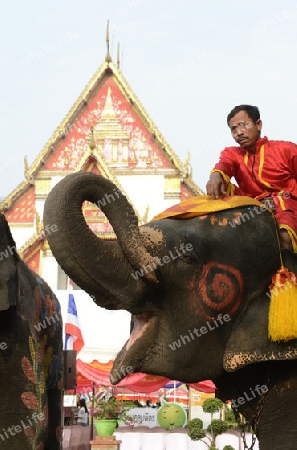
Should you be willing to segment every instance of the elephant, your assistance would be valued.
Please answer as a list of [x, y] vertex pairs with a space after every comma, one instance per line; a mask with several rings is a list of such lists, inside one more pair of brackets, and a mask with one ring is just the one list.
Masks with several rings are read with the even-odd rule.
[[[132, 316], [130, 337], [116, 357], [111, 373], [111, 381], [115, 385], [129, 373], [138, 372], [162, 376], [188, 383], [211, 379], [217, 387], [216, 395], [224, 401], [231, 400], [233, 407], [251, 423], [262, 450], [292, 450], [297, 448], [297, 339], [273, 342], [268, 336], [268, 323], [271, 279], [281, 266], [281, 260], [290, 271], [296, 273], [296, 256], [289, 250], [280, 251], [277, 225], [274, 217], [267, 209], [247, 205], [194, 217], [187, 220], [175, 218], [154, 219], [141, 227], [129, 201], [112, 182], [99, 175], [77, 172], [62, 179], [50, 192], [45, 202], [44, 215], [44, 227], [56, 224], [58, 231], [47, 236], [53, 255], [66, 273], [102, 307], [112, 310], [126, 309]], [[89, 229], [82, 212], [83, 201], [89, 201], [100, 207], [109, 220], [117, 237], [114, 241], [101, 240]]]
[[55, 295], [44, 281], [26, 265], [17, 252], [16, 245], [4, 214], [0, 214], [0, 324], [0, 399], [1, 403], [0, 422], [0, 450], [60, 450], [61, 434], [62, 352], [62, 326], [60, 305]]

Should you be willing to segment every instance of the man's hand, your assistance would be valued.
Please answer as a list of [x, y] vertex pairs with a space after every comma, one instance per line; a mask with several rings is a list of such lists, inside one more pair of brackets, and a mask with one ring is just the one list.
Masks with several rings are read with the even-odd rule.
[[217, 199], [226, 195], [226, 186], [224, 181], [220, 173], [218, 172], [213, 172], [210, 176], [206, 186], [207, 195], [211, 195], [211, 199]]

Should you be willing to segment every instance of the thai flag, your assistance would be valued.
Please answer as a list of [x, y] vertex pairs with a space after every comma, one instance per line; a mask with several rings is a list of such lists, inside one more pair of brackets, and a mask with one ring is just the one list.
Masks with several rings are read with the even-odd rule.
[[80, 324], [78, 319], [77, 310], [74, 297], [72, 293], [72, 283], [70, 280], [69, 289], [68, 310], [65, 325], [65, 343], [64, 350], [76, 350], [77, 354], [81, 350], [84, 345], [83, 337], [81, 331]]

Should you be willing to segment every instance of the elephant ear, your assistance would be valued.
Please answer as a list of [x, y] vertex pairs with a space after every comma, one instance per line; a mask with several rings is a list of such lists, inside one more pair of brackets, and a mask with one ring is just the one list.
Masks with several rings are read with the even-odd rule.
[[291, 340], [287, 342], [273, 342], [268, 337], [268, 324], [269, 298], [266, 299], [262, 297], [253, 300], [244, 313], [235, 324], [225, 350], [223, 361], [224, 369], [229, 372], [234, 371], [252, 363], [274, 360], [282, 360], [297, 359], [297, 339]]
[[[235, 371], [249, 364], [266, 361], [279, 360], [286, 360], [297, 359], [297, 339], [286, 341], [288, 342], [273, 342], [268, 337], [268, 320], [270, 299], [266, 292], [261, 295], [251, 299], [236, 321], [232, 329], [232, 333], [227, 343], [224, 355], [223, 362], [224, 369], [229, 372]], [[288, 268], [296, 273], [295, 255], [291, 253], [282, 252], [283, 259], [285, 264]]]

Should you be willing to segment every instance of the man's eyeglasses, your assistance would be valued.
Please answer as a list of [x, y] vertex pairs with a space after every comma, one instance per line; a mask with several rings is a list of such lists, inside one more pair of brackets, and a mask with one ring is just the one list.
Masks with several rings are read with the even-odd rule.
[[238, 133], [238, 128], [242, 128], [240, 129], [245, 130], [251, 128], [253, 125], [253, 123], [249, 121], [245, 122], [240, 122], [235, 126], [230, 127], [231, 132], [232, 136], [236, 136]]

